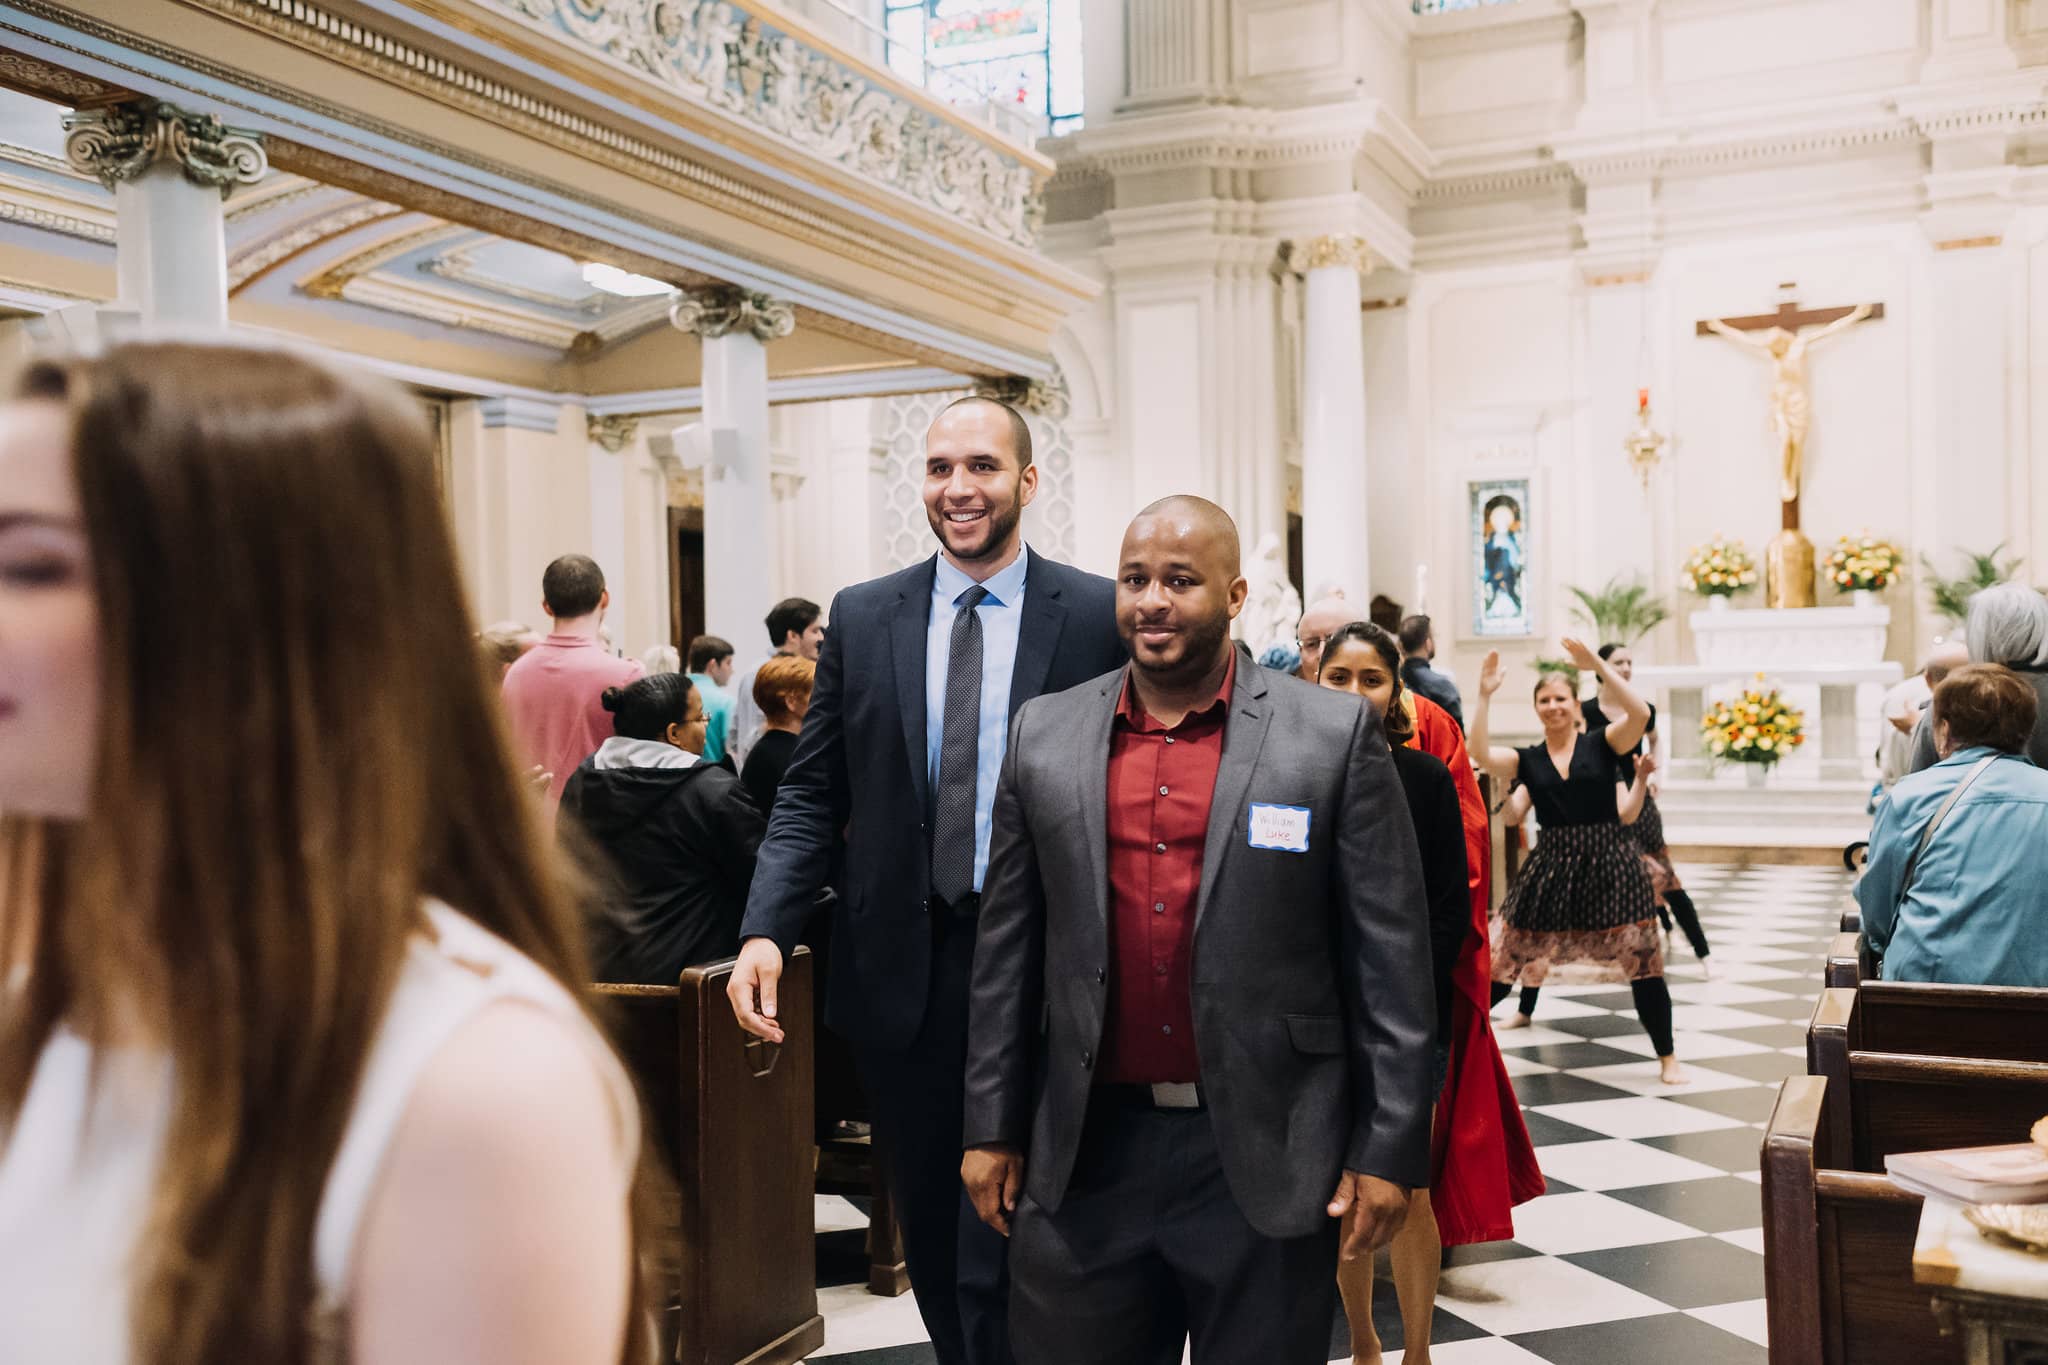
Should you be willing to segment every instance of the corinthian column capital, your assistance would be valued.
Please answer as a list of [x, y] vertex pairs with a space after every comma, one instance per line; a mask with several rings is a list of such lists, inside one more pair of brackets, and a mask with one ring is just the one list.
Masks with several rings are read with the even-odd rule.
[[636, 438], [639, 424], [639, 416], [630, 414], [606, 415], [589, 414], [587, 418], [586, 427], [588, 439], [610, 453], [617, 454]]
[[682, 291], [670, 309], [671, 323], [679, 329], [709, 340], [744, 330], [763, 343], [791, 334], [795, 324], [793, 305], [764, 294], [724, 285]]
[[1370, 272], [1375, 262], [1371, 250], [1361, 237], [1343, 234], [1320, 236], [1290, 245], [1288, 257], [1289, 268], [1299, 275], [1330, 267], [1348, 267], [1362, 276]]
[[189, 182], [218, 190], [224, 199], [238, 186], [258, 183], [269, 167], [260, 133], [228, 128], [214, 115], [191, 113], [159, 100], [141, 99], [102, 108], [84, 110], [65, 116], [65, 153], [70, 166], [95, 176], [109, 191], [121, 182], [134, 179], [159, 161], [175, 164]]
[[1068, 390], [1063, 378], [1057, 374], [1047, 381], [1028, 380], [1017, 375], [980, 379], [976, 383], [973, 390], [977, 396], [994, 399], [1026, 413], [1058, 420], [1066, 416], [1070, 407]]

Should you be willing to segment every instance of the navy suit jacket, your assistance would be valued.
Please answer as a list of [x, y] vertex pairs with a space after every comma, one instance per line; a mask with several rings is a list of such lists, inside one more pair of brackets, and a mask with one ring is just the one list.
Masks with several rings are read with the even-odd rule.
[[[759, 852], [741, 934], [771, 938], [789, 959], [821, 888], [833, 884], [838, 892], [826, 1016], [831, 1028], [856, 1044], [895, 1050], [909, 1047], [924, 1019], [932, 941], [927, 907], [930, 865], [929, 778], [926, 765], [926, 654], [935, 558], [909, 568], [847, 589], [834, 598], [808, 713]], [[1032, 553], [1008, 710], [1011, 717], [1031, 698], [1069, 688], [1122, 665], [1126, 657], [1114, 623], [1114, 583]]]

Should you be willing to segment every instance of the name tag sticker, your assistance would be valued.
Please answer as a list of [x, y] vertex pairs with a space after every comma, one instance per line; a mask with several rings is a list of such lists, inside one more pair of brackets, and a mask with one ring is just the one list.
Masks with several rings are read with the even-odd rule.
[[1248, 844], [1254, 848], [1301, 853], [1309, 850], [1310, 810], [1304, 807], [1255, 803], [1250, 806], [1248, 829]]

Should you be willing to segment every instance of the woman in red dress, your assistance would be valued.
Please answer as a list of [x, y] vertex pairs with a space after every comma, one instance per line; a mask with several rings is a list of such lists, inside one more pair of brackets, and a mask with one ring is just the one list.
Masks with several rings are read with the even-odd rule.
[[[1442, 1247], [1511, 1239], [1513, 1232], [1511, 1208], [1543, 1193], [1545, 1185], [1490, 1024], [1490, 836], [1487, 815], [1461, 731], [1443, 708], [1399, 685], [1397, 647], [1384, 631], [1360, 623], [1332, 636], [1321, 663], [1321, 684], [1357, 692], [1387, 712], [1389, 736], [1441, 761], [1452, 775], [1463, 833], [1471, 925], [1451, 967], [1447, 1073], [1438, 1096], [1432, 1135], [1432, 1178], [1429, 1190], [1417, 1191], [1406, 1224], [1389, 1249], [1403, 1324], [1405, 1363], [1426, 1365]], [[1382, 1353], [1370, 1313], [1372, 1264], [1369, 1258], [1339, 1269], [1339, 1280], [1352, 1326], [1354, 1362], [1375, 1365]]]

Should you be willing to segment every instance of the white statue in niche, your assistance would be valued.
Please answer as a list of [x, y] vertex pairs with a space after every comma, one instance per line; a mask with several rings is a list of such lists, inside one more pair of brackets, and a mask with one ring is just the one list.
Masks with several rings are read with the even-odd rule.
[[1274, 645], [1293, 646], [1303, 607], [1298, 593], [1287, 576], [1279, 535], [1269, 532], [1262, 536], [1244, 571], [1248, 586], [1246, 603], [1233, 625], [1233, 635], [1247, 645], [1256, 660]]

